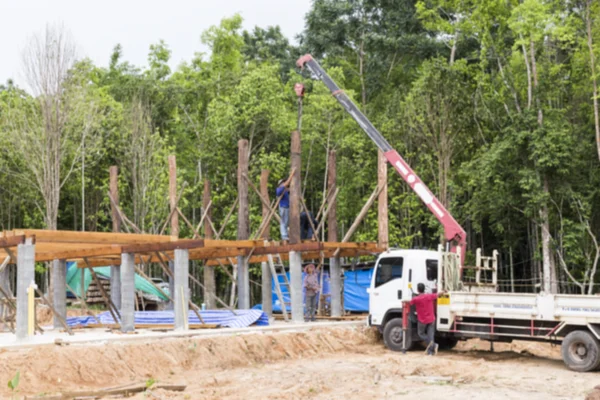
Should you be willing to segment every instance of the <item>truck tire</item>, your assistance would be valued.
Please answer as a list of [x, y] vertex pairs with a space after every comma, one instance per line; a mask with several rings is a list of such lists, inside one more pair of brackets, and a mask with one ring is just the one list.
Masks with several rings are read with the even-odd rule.
[[[383, 333], [383, 337], [385, 345], [388, 349], [395, 351], [403, 351], [403, 335], [404, 333], [402, 329], [402, 318], [393, 318], [386, 323], [384, 327]], [[412, 347], [412, 339], [410, 333], [411, 332], [407, 332], [406, 345], [406, 350], [410, 350]]]
[[457, 344], [459, 340], [451, 338], [444, 337], [443, 337], [436, 339], [436, 340], [439, 345], [439, 349], [444, 350], [450, 350], [454, 348]]
[[600, 364], [600, 345], [598, 341], [589, 331], [578, 330], [570, 333], [566, 336], [562, 343], [561, 350], [563, 360], [567, 367], [578, 372], [587, 372], [595, 370]]

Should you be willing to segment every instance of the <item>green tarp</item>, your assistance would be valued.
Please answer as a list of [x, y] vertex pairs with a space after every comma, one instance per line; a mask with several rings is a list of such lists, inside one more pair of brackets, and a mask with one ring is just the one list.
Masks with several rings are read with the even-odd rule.
[[[78, 269], [76, 263], [69, 263], [69, 265], [66, 277], [67, 284], [74, 290], [76, 295], [82, 298], [81, 287], [82, 272], [83, 270], [84, 290], [86, 293], [92, 280], [92, 275], [89, 269]], [[135, 277], [135, 288], [140, 291], [157, 296], [163, 300], [169, 300], [161, 293], [149, 282], [144, 278], [136, 274]], [[94, 270], [99, 277], [105, 277], [106, 279], [110, 279], [111, 269], [110, 267], [95, 267]]]

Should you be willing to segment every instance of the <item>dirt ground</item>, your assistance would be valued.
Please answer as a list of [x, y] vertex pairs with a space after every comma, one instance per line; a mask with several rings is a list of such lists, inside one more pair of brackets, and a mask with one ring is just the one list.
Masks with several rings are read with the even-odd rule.
[[257, 334], [202, 338], [166, 339], [151, 342], [103, 343], [92, 345], [47, 346], [28, 349], [0, 351], [0, 398], [12, 398], [6, 384], [19, 370], [21, 377], [16, 398], [31, 395], [107, 387], [137, 382], [154, 381], [187, 385], [186, 391], [179, 393], [160, 389], [137, 395], [136, 399], [327, 399], [402, 398], [487, 399], [583, 399], [600, 381], [600, 373], [578, 374], [567, 369], [560, 359], [560, 349], [546, 344], [520, 342], [512, 344], [496, 344], [494, 353], [489, 352], [489, 343], [474, 341], [461, 343], [456, 350], [440, 352], [437, 357], [424, 356], [422, 350], [404, 354], [387, 351], [373, 333], [363, 328], [321, 328], [306, 332]]

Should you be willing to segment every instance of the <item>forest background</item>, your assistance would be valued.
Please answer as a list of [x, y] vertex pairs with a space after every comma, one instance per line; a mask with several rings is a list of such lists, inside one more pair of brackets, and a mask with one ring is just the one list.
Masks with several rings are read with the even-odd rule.
[[[293, 86], [297, 81], [306, 85], [302, 129], [302, 189], [309, 209], [317, 211], [326, 193], [327, 151], [337, 151], [339, 238], [343, 236], [377, 183], [377, 150], [321, 83], [295, 69], [295, 60], [306, 52], [314, 55], [466, 229], [469, 237], [468, 262], [478, 246], [488, 253], [497, 248], [502, 256], [501, 282], [508, 291], [540, 291], [545, 275], [554, 292], [597, 293], [599, 284], [600, 232], [600, 129], [599, 113], [600, 1], [589, 0], [314, 0], [297, 41], [284, 37], [276, 25], [243, 31], [241, 15], [230, 15], [201, 34], [200, 41], [210, 49], [171, 70], [169, 45], [161, 40], [149, 48], [147, 69], [129, 64], [117, 43], [105, 69], [77, 56], [76, 41], [62, 25], [50, 25], [30, 41], [22, 56], [27, 90], [9, 81], [0, 87], [0, 229], [35, 228], [95, 231], [112, 231], [108, 190], [110, 165], [119, 166], [120, 203], [125, 214], [144, 232], [158, 233], [169, 213], [167, 155], [176, 154], [180, 189], [184, 187], [179, 207], [194, 225], [201, 219], [204, 179], [212, 182], [213, 220], [221, 222], [236, 197], [237, 141], [243, 137], [250, 142], [250, 178], [257, 183], [262, 168], [271, 170], [270, 189], [289, 172], [290, 133], [297, 125], [297, 104]], [[441, 232], [439, 224], [398, 176], [389, 170], [390, 246], [437, 248]], [[355, 241], [377, 240], [377, 210], [373, 208], [354, 236]], [[261, 221], [260, 200], [251, 193], [251, 232], [257, 229]], [[236, 238], [235, 216], [222, 235], [227, 239]], [[219, 272], [219, 292], [226, 296], [228, 275]], [[181, 237], [191, 237], [192, 232], [182, 224]], [[277, 226], [272, 225], [271, 236], [278, 240]], [[202, 265], [195, 264], [196, 275], [201, 276]]]

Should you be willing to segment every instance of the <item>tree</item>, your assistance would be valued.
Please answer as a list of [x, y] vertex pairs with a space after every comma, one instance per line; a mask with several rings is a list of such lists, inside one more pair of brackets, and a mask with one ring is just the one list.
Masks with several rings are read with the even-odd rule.
[[[23, 54], [23, 67], [27, 82], [35, 97], [17, 95], [11, 97], [7, 114], [12, 147], [23, 160], [24, 170], [13, 171], [13, 173], [32, 185], [42, 196], [45, 206], [42, 211], [47, 229], [56, 229], [60, 204], [61, 190], [77, 165], [80, 158], [79, 148], [83, 136], [89, 133], [95, 113], [95, 105], [87, 103], [86, 91], [84, 87], [68, 86], [69, 72], [75, 61], [75, 46], [65, 27], [48, 25], [42, 35], [33, 36]], [[76, 114], [83, 118], [75, 118]]]

